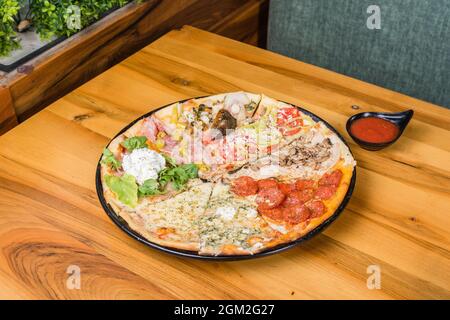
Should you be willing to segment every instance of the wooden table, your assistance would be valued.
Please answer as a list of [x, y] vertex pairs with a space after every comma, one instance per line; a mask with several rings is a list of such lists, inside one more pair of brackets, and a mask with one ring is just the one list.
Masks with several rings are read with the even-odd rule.
[[[133, 56], [84, 85], [26, 121], [0, 138], [0, 298], [279, 298], [296, 299], [335, 298], [380, 299], [403, 298], [450, 298], [450, 170], [450, 111], [415, 99], [190, 27], [169, 33]], [[356, 188], [348, 206], [339, 219], [324, 232], [305, 244], [281, 254], [253, 260], [236, 262], [208, 262], [179, 258], [153, 250], [127, 236], [112, 223], [100, 206], [96, 193], [94, 179], [97, 162], [103, 148], [114, 134], [132, 120], [154, 108], [180, 99], [241, 89], [265, 94], [305, 107], [330, 122], [348, 139], [358, 163]], [[361, 150], [348, 137], [344, 128], [346, 120], [353, 113], [368, 110], [398, 111], [413, 107], [415, 116], [401, 139], [391, 147], [379, 152]], [[66, 285], [69, 266], [79, 266], [81, 273], [81, 289], [69, 289]], [[369, 265], [377, 265], [381, 271], [381, 289], [367, 289]]]

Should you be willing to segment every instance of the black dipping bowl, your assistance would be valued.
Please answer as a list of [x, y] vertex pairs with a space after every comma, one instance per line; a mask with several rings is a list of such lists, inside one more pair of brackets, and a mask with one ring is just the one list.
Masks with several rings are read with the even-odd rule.
[[[399, 139], [407, 125], [411, 119], [414, 113], [413, 110], [407, 110], [407, 111], [396, 113], [367, 112], [359, 113], [354, 115], [349, 118], [346, 124], [346, 129], [351, 138], [360, 146], [365, 149], [372, 151], [380, 150], [392, 144]], [[370, 117], [374, 117], [383, 119], [388, 121], [394, 124], [399, 128], [398, 135], [392, 140], [387, 142], [379, 143], [375, 143], [369, 142], [359, 139], [352, 134], [350, 129], [353, 122], [359, 119], [366, 118]]]

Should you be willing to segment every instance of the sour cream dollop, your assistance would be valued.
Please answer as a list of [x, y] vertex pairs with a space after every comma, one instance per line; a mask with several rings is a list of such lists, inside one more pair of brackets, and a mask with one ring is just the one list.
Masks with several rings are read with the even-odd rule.
[[125, 172], [135, 177], [138, 184], [143, 184], [145, 180], [152, 179], [157, 179], [160, 171], [165, 168], [166, 163], [164, 157], [158, 153], [152, 150], [144, 148], [139, 149], [135, 149], [129, 154], [124, 155], [122, 163], [122, 166]]

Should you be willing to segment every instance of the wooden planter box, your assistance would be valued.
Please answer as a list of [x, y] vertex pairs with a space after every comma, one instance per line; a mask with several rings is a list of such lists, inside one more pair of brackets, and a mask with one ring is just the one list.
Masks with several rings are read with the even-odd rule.
[[[187, 24], [255, 45], [265, 46], [267, 22], [268, 0], [149, 0], [141, 5], [133, 3], [115, 11], [96, 23], [29, 61], [9, 73], [0, 72], [0, 134], [41, 109], [135, 52], [174, 28], [179, 28]], [[11, 98], [7, 102], [6, 96]]]

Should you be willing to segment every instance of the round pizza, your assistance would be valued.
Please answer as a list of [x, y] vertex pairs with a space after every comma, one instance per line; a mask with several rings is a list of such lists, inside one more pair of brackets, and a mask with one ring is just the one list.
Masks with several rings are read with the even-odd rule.
[[201, 255], [252, 255], [280, 245], [290, 243], [311, 232], [332, 216], [343, 201], [351, 183], [355, 162], [348, 148], [341, 138], [321, 121], [296, 107], [263, 95], [241, 92], [235, 92], [187, 100], [164, 107], [137, 121], [111, 141], [103, 153], [100, 163], [100, 174], [103, 196], [116, 215], [124, 219], [130, 228], [151, 242], [165, 247], [191, 251]]

